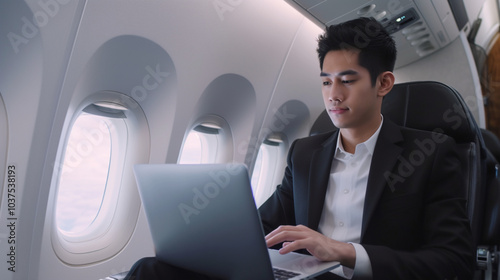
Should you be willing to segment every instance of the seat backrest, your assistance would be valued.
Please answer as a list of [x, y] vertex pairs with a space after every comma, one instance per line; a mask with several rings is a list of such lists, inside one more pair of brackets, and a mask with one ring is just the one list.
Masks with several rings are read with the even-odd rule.
[[316, 120], [313, 124], [310, 130], [309, 135], [311, 136], [331, 131], [338, 129], [337, 128], [332, 122], [326, 110], [323, 110], [321, 114], [318, 116]]
[[493, 132], [486, 129], [481, 129], [482, 136], [486, 147], [489, 150], [496, 160], [498, 162], [500, 162], [500, 139]]
[[500, 243], [500, 166], [500, 139], [492, 132], [485, 129], [480, 129], [487, 149], [488, 150], [486, 162], [487, 170], [488, 174], [487, 179], [488, 179], [487, 184], [485, 206], [484, 228], [481, 245], [498, 246]]
[[467, 209], [473, 233], [475, 246], [480, 243], [483, 227], [485, 190], [486, 186], [486, 154], [480, 129], [474, 120], [473, 116], [460, 94], [455, 89], [439, 82], [425, 81], [423, 82], [411, 82], [394, 85], [390, 93], [385, 96], [382, 105], [382, 114], [393, 121], [402, 126], [418, 129], [443, 133], [451, 137], [456, 141], [461, 159], [463, 174], [468, 193], [467, 202]]

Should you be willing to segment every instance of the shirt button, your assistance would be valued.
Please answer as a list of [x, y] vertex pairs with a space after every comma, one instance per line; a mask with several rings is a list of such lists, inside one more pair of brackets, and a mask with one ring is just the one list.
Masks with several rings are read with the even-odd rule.
[[339, 222], [339, 226], [342, 227], [344, 226], [344, 223], [343, 222]]
[[343, 192], [344, 194], [348, 194], [349, 192], [349, 190], [348, 189], [344, 189]]

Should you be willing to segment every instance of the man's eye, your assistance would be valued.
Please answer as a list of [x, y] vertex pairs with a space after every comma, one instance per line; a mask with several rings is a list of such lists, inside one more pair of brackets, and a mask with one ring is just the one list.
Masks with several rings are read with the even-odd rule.
[[327, 86], [331, 84], [331, 82], [329, 81], [324, 81], [323, 84], [325, 86]]
[[354, 82], [356, 80], [342, 80], [342, 83], [345, 84], [349, 84]]

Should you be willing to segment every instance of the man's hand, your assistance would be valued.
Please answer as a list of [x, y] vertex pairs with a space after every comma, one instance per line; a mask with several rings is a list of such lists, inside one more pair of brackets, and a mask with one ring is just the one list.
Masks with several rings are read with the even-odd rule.
[[354, 246], [348, 243], [340, 242], [329, 238], [316, 231], [302, 225], [296, 226], [280, 226], [265, 237], [267, 246], [270, 247], [283, 242], [283, 246], [279, 251], [282, 255], [300, 249], [305, 249], [312, 255], [322, 261], [339, 261], [342, 265], [350, 268], [354, 268], [356, 256]]

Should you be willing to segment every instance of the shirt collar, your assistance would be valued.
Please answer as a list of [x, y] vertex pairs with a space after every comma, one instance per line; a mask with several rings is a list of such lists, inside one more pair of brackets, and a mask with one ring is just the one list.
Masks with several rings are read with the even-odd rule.
[[[381, 122], [378, 128], [370, 138], [364, 142], [357, 145], [356, 147], [356, 151], [358, 151], [358, 147], [363, 146], [365, 146], [367, 151], [370, 155], [374, 155], [373, 154], [378, 137], [379, 134], [383, 123], [383, 117], [381, 114]], [[344, 150], [341, 140], [341, 135], [339, 131], [338, 135], [334, 158], [338, 158], [342, 154], [344, 158], [345, 156], [351, 154]]]

